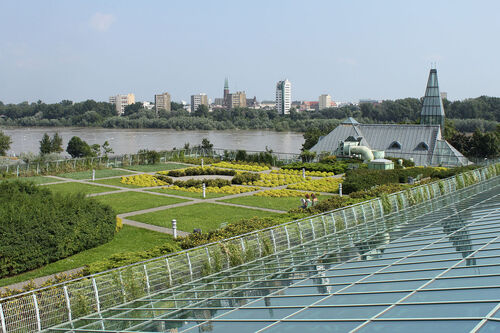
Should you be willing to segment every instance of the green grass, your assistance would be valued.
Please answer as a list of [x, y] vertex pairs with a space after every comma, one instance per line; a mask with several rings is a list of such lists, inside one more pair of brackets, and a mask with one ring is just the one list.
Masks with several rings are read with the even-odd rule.
[[[165, 188], [166, 189], [160, 188], [156, 189], [150, 189], [146, 191], [148, 191], [176, 195], [185, 197], [203, 199], [201, 193], [195, 193], [186, 191], [176, 190]], [[217, 198], [227, 196], [230, 194], [214, 193], [206, 193], [206, 199]]]
[[102, 184], [118, 186], [126, 188], [141, 188], [141, 186], [134, 185], [121, 183], [121, 177], [117, 177], [119, 178], [115, 178], [103, 179], [94, 181], [94, 183], [98, 183]]
[[[302, 197], [273, 197], [255, 196], [247, 196], [229, 199], [223, 200], [220, 201], [231, 203], [249, 206], [273, 209], [287, 211], [294, 208], [298, 208], [301, 204], [300, 199]], [[329, 196], [324, 195], [317, 197], [320, 201], [329, 197]]]
[[183, 199], [169, 197], [137, 192], [122, 192], [111, 194], [93, 197], [103, 203], [110, 205], [118, 214], [141, 210], [156, 207], [163, 206], [188, 201]]
[[184, 168], [188, 167], [187, 165], [175, 163], [168, 163], [164, 164], [144, 165], [135, 165], [123, 167], [124, 168], [130, 170], [142, 172], [154, 172], [166, 170], [170, 170]]
[[275, 216], [280, 214], [272, 213], [258, 210], [207, 203], [200, 203], [186, 206], [172, 208], [155, 212], [131, 216], [128, 219], [169, 228], [171, 228], [171, 223], [172, 219], [176, 219], [178, 229], [183, 231], [192, 232], [194, 228], [201, 228], [204, 233], [219, 228], [222, 222], [232, 223], [244, 218], [270, 216]]
[[69, 257], [47, 265], [41, 268], [18, 275], [0, 280], [0, 286], [3, 286], [61, 272], [72, 269], [81, 267], [91, 263], [105, 259], [116, 253], [147, 250], [166, 243], [167, 242], [173, 242], [172, 236], [170, 235], [130, 226], [124, 225], [122, 230], [116, 235], [113, 240], [106, 244], [79, 253]]
[[117, 190], [117, 189], [101, 186], [95, 186], [90, 184], [86, 184], [75, 182], [68, 182], [64, 183], [49, 185], [45, 186], [50, 189], [54, 192], [67, 193], [75, 193], [82, 192], [85, 194], [99, 193], [113, 191]]
[[58, 182], [62, 181], [62, 180], [55, 178], [48, 177], [42, 176], [33, 176], [31, 177], [19, 177], [4, 179], [7, 181], [19, 180], [22, 181], [30, 181], [35, 183], [36, 184], [43, 184], [47, 183]]
[[[109, 177], [126, 175], [135, 174], [135, 173], [122, 170], [112, 169], [97, 169], [99, 170], [95, 170], [95, 175], [96, 179], [99, 178], [104, 178]], [[59, 174], [58, 176], [66, 178], [74, 179], [79, 180], [88, 179], [92, 179], [92, 169], [87, 171], [73, 172], [69, 173]]]

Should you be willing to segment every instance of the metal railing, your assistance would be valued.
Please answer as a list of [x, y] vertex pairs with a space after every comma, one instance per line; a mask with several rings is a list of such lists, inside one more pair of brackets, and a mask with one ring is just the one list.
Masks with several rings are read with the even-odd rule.
[[[231, 238], [112, 270], [5, 298], [0, 300], [0, 333], [23, 332], [37, 332], [64, 322], [74, 320], [90, 313], [97, 312], [188, 281], [192, 281], [208, 275], [312, 240], [333, 233], [344, 232], [342, 238], [344, 243], [362, 244], [368, 233], [373, 233], [373, 226], [378, 230], [390, 227], [391, 216], [402, 219], [420, 214], [428, 213], [428, 208], [424, 209], [419, 204], [439, 205], [440, 200], [452, 200], [484, 191], [485, 187], [496, 185], [500, 179], [500, 165], [496, 164], [470, 171], [448, 178], [346, 207]], [[373, 225], [368, 229], [369, 222]]]
[[[53, 174], [66, 172], [90, 170], [93, 168], [125, 167], [135, 165], [144, 165], [151, 164], [147, 153], [130, 154], [119, 155], [108, 157], [96, 157], [84, 158], [64, 159], [53, 161], [26, 163], [20, 161], [16, 164], [6, 165], [0, 165], [0, 174], [2, 172], [19, 177], [24, 176], [31, 176]], [[209, 149], [195, 148], [178, 150], [164, 151], [159, 152], [160, 155], [159, 162], [164, 163], [171, 161], [182, 161], [186, 159], [207, 157], [225, 160], [235, 160], [238, 151], [218, 148]], [[272, 152], [270, 162], [273, 164], [285, 164], [293, 162], [300, 161], [300, 154]], [[249, 155], [256, 155], [266, 153], [265, 151], [245, 151]]]

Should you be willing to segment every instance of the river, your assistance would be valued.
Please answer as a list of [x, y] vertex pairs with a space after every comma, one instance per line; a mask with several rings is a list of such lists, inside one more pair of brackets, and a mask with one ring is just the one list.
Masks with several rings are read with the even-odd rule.
[[190, 143], [191, 146], [200, 144], [203, 138], [208, 138], [215, 148], [253, 150], [262, 151], [267, 147], [275, 152], [298, 153], [304, 141], [302, 133], [290, 132], [280, 132], [261, 130], [231, 130], [217, 131], [213, 130], [207, 131], [200, 130], [188, 131], [179, 131], [168, 129], [119, 129], [68, 127], [12, 127], [8, 128], [0, 128], [3, 132], [12, 138], [11, 148], [8, 153], [17, 155], [22, 152], [29, 152], [38, 153], [40, 144], [43, 134], [47, 133], [51, 136], [56, 132], [62, 136], [64, 149], [72, 136], [78, 136], [90, 144], [101, 144], [107, 140], [116, 154], [125, 154], [136, 153], [139, 149], [170, 150], [174, 148], [183, 148], [185, 143]]

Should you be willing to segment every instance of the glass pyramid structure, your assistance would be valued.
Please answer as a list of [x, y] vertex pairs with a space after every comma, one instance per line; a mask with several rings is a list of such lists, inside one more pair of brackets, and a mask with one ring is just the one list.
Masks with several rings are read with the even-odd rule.
[[431, 69], [430, 71], [422, 108], [421, 115], [421, 124], [432, 125], [440, 125], [443, 131], [444, 127], [445, 113], [440, 94], [437, 73], [437, 69]]

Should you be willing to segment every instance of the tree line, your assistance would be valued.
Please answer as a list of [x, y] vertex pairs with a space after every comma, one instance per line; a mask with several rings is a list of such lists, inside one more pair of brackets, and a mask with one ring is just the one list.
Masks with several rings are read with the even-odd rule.
[[[283, 131], [291, 130], [304, 132], [311, 127], [323, 126], [330, 127], [338, 123], [338, 120], [354, 116], [359, 122], [370, 123], [378, 122], [411, 123], [418, 122], [422, 106], [422, 99], [412, 98], [393, 100], [387, 100], [380, 103], [363, 103], [359, 105], [348, 105], [341, 107], [308, 112], [297, 112], [293, 107], [289, 115], [279, 115], [276, 110], [258, 110], [247, 108], [224, 109], [220, 108], [210, 112], [206, 106], [202, 105], [193, 113], [184, 110], [182, 104], [171, 102], [172, 111], [161, 110], [157, 113], [153, 110], [144, 109], [140, 102], [127, 106], [123, 116], [118, 116], [113, 104], [90, 100], [76, 103], [66, 100], [51, 105], [39, 101], [35, 103], [5, 104], [0, 101], [0, 126], [92, 126], [108, 128], [163, 128], [183, 130], [268, 129]], [[495, 97], [481, 96], [481, 97], [451, 102], [445, 99], [443, 103], [447, 118], [457, 118], [455, 125], [459, 131], [473, 132], [477, 128], [486, 131], [493, 131], [500, 119], [500, 98]]]

